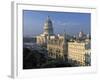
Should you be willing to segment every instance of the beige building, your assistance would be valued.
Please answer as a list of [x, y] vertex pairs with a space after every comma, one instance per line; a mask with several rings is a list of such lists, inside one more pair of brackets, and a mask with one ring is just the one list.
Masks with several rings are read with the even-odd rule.
[[67, 53], [68, 55], [67, 51], [68, 53], [67, 49], [68, 50], [66, 37], [65, 36], [67, 35], [63, 36], [65, 35], [61, 36], [60, 35], [56, 36], [51, 36], [48, 41], [47, 48], [48, 52], [50, 57], [57, 59], [67, 60]]
[[42, 35], [37, 36], [37, 44], [44, 46], [48, 45], [47, 44], [47, 36], [43, 35], [45, 34], [40, 34]]
[[68, 58], [73, 61], [77, 61], [75, 62], [81, 65], [85, 65], [85, 59], [86, 59], [85, 55], [87, 50], [90, 50], [90, 42], [68, 42]]
[[58, 34], [59, 35], [55, 35], [53, 31], [53, 25], [51, 20], [48, 16], [47, 19], [44, 24], [44, 32], [38, 36], [37, 37], [37, 44], [41, 45], [46, 47], [48, 51], [48, 55], [53, 58], [57, 59], [61, 59], [65, 60], [67, 58], [67, 54], [68, 50], [67, 52], [68, 47], [67, 46], [66, 34], [65, 32], [63, 36], [62, 34], [62, 36]]

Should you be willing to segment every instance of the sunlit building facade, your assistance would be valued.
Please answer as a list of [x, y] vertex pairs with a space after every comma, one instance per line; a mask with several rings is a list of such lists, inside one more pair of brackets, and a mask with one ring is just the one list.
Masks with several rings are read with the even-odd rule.
[[44, 24], [44, 32], [41, 34], [37, 36], [37, 44], [43, 45], [43, 46], [47, 47], [47, 41], [49, 36], [54, 36], [53, 29], [53, 27], [51, 19], [50, 19], [48, 15], [47, 19]]
[[[68, 42], [68, 56], [69, 60], [75, 61], [76, 63], [76, 64], [80, 65], [84, 65], [82, 66], [86, 65], [85, 61], [86, 63], [86, 54], [88, 54], [87, 51], [90, 51], [90, 42], [79, 42], [75, 41], [77, 42]], [[89, 54], [90, 54], [90, 53], [89, 52]]]
[[65, 61], [67, 60], [68, 50], [68, 46], [66, 36], [66, 34], [62, 35], [64, 36], [57, 35], [59, 36], [51, 36], [48, 41], [47, 47], [48, 53], [50, 57], [62, 60], [66, 60]]
[[91, 45], [91, 41], [89, 35], [85, 35], [82, 31], [80, 33], [79, 31], [78, 37], [70, 38], [70, 36], [66, 34], [66, 32], [63, 33], [63, 35], [57, 34], [59, 35], [56, 35], [54, 34], [53, 25], [51, 20], [50, 17], [47, 17], [47, 19], [44, 24], [44, 32], [41, 34], [37, 36], [37, 44], [41, 45], [47, 48], [48, 54], [48, 56], [52, 58], [66, 61], [74, 62], [77, 64], [75, 65], [83, 66], [87, 65], [91, 65], [91, 49], [90, 51], [91, 47], [90, 47]]

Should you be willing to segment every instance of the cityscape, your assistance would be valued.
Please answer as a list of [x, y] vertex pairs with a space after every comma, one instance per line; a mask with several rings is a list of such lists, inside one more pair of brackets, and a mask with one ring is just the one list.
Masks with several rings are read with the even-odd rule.
[[90, 13], [84, 13], [66, 12], [61, 12], [43, 11], [39, 11], [23, 10], [23, 69], [34, 69], [47, 68], [51, 68], [70, 67], [78, 67], [91, 66], [91, 24], [91, 17]]

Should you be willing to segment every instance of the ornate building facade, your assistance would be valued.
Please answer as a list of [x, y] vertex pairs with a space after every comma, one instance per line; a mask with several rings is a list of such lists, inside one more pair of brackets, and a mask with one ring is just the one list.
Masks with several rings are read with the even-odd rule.
[[[85, 66], [87, 61], [87, 64], [90, 64], [89, 58], [91, 58], [90, 53], [91, 55], [90, 48], [91, 44], [90, 42], [90, 38], [87, 38], [85, 34], [83, 32], [79, 32], [78, 38], [76, 39], [77, 38], [72, 38], [72, 41], [70, 37], [68, 37], [70, 36], [65, 33], [62, 35], [58, 35], [60, 34], [56, 35], [54, 34], [53, 25], [51, 20], [50, 17], [47, 17], [47, 19], [45, 23], [44, 24], [44, 32], [38, 36], [37, 37], [37, 44], [41, 45], [47, 48], [48, 52], [48, 56], [52, 58], [67, 61], [71, 60], [72, 61], [76, 61], [76, 64], [84, 66], [84, 64]], [[87, 54], [88, 56], [88, 57], [86, 56]]]
[[80, 65], [84, 65], [82, 66], [86, 65], [86, 54], [90, 54], [89, 55], [91, 54], [87, 52], [90, 51], [90, 42], [68, 42], [68, 56], [69, 60], [76, 61], [76, 64]]
[[66, 34], [62, 35], [64, 36], [57, 35], [59, 36], [51, 36], [48, 41], [47, 47], [48, 51], [50, 57], [55, 58], [61, 60], [67, 61], [68, 49], [68, 44], [66, 36]]
[[37, 44], [43, 45], [43, 46], [47, 47], [47, 41], [49, 37], [50, 36], [54, 36], [53, 27], [52, 22], [49, 16], [48, 15], [46, 22], [44, 24], [44, 32], [38, 36], [37, 37]]
[[47, 19], [45, 23], [44, 24], [44, 31], [42, 35], [41, 33], [38, 37], [37, 35], [37, 44], [39, 44], [47, 48], [48, 52], [48, 55], [53, 58], [65, 60], [67, 60], [67, 51], [68, 53], [67, 48], [68, 50], [67, 45], [68, 47], [67, 42], [67, 37], [65, 36], [67, 36], [65, 32], [63, 35], [58, 35], [60, 34], [56, 35], [54, 34], [53, 29], [53, 25], [51, 20], [50, 17], [47, 17]]

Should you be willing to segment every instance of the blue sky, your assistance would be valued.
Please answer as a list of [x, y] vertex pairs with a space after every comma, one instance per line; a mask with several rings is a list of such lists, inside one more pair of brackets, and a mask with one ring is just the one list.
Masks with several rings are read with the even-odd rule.
[[44, 32], [43, 31], [44, 24], [47, 18], [47, 16], [49, 16], [53, 23], [54, 33], [56, 34], [60, 33], [58, 34], [63, 34], [64, 31], [66, 31], [66, 33], [72, 35], [76, 34], [81, 31], [82, 31], [87, 34], [91, 32], [91, 14], [89, 13], [83, 13], [67, 12], [59, 12], [43, 11], [37, 11], [27, 10], [23, 10], [23, 34], [24, 36], [28, 36], [29, 37], [38, 35]]

